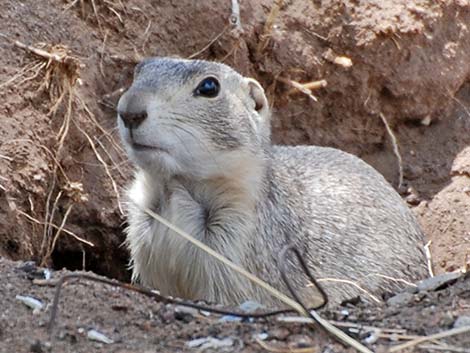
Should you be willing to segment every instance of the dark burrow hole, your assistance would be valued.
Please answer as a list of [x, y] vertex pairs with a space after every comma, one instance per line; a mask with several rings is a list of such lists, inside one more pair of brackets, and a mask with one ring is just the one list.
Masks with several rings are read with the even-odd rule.
[[72, 271], [81, 271], [79, 270], [91, 271], [99, 275], [100, 275], [126, 282], [130, 282], [131, 274], [130, 270], [128, 268], [128, 255], [124, 249], [116, 249], [106, 254], [101, 254], [95, 251], [67, 250], [58, 248], [51, 254], [52, 264], [52, 269], [57, 270], [66, 269]]

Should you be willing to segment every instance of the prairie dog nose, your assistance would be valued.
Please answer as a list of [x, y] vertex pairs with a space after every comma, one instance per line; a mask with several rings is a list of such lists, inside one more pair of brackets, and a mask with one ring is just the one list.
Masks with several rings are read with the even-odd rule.
[[135, 93], [126, 92], [121, 98], [118, 105], [118, 115], [122, 120], [126, 128], [131, 129], [137, 128], [148, 116], [144, 97], [139, 92]]
[[137, 128], [147, 117], [147, 112], [145, 111], [140, 112], [136, 113], [132, 112], [118, 111], [118, 113], [121, 118], [123, 122], [125, 127], [129, 129]]

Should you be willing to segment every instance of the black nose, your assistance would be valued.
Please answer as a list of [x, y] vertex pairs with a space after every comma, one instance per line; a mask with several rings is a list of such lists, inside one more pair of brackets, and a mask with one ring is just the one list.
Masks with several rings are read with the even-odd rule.
[[139, 112], [137, 113], [133, 112], [119, 111], [118, 113], [124, 124], [126, 128], [131, 129], [137, 128], [147, 117], [147, 112], [145, 111]]

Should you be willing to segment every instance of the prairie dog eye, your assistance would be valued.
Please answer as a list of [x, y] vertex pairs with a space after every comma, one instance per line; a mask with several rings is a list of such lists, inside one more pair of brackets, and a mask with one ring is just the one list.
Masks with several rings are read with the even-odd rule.
[[218, 80], [216, 78], [212, 77], [207, 77], [200, 82], [195, 91], [195, 95], [204, 97], [209, 98], [213, 98], [217, 96], [220, 90], [220, 84]]

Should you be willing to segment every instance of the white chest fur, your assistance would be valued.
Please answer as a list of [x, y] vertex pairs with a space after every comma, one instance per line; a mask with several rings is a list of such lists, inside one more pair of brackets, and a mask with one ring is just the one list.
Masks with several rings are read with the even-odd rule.
[[[156, 210], [166, 219], [194, 237], [202, 241], [238, 264], [244, 264], [243, 255], [247, 252], [241, 247], [248, 246], [248, 242], [243, 241], [243, 237], [251, 233], [253, 229], [244, 229], [239, 225], [248, 224], [246, 215], [239, 214], [233, 207], [221, 206], [222, 211], [212, 216], [212, 224], [208, 224], [208, 212], [191, 195], [187, 190], [177, 183], [171, 183], [165, 186], [156, 184], [149, 185], [144, 176], [138, 174], [128, 194], [130, 200], [127, 236], [127, 242], [131, 252], [133, 272], [133, 280], [138, 280], [143, 284], [160, 290], [163, 294], [195, 299], [204, 298], [217, 301], [227, 297], [233, 297], [233, 301], [241, 301], [252, 298], [246, 294], [248, 289], [246, 281], [233, 273], [227, 268], [146, 214], [143, 209], [148, 208]], [[220, 224], [219, 219], [225, 219], [224, 225]], [[231, 218], [237, 227], [231, 227]], [[218, 205], [212, 205], [215, 209]]]

